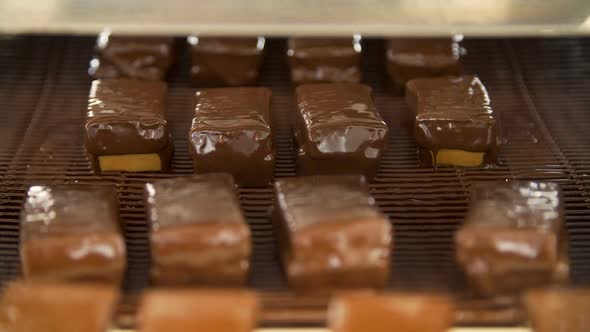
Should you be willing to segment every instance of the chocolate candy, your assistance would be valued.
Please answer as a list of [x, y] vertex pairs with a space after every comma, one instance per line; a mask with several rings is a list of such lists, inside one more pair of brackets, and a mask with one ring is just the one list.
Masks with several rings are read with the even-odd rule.
[[457, 260], [464, 270], [475, 290], [481, 294], [490, 296], [515, 293], [525, 288], [557, 282], [562, 278], [560, 271], [567, 262], [560, 246], [560, 235], [563, 224], [563, 209], [560, 190], [556, 184], [539, 182], [514, 182], [482, 185], [477, 186], [473, 189], [472, 200], [464, 226], [457, 232], [455, 239]]
[[538, 289], [527, 292], [522, 299], [529, 319], [535, 332], [586, 332], [590, 327], [590, 289], [586, 288], [574, 289], [559, 289]]
[[388, 332], [392, 331], [401, 332], [445, 332], [452, 326], [454, 319], [454, 307], [451, 299], [444, 295], [426, 294], [392, 293], [379, 295], [367, 293], [353, 294], [339, 295], [330, 302], [328, 313], [328, 325], [331, 332], [362, 332], [366, 331], [379, 332]]
[[361, 176], [314, 176], [279, 180], [275, 183], [276, 195], [276, 204], [273, 214], [273, 222], [280, 246], [283, 266], [290, 286], [301, 290], [364, 287], [383, 287], [388, 280], [392, 245], [392, 227], [387, 217], [380, 213], [368, 191], [366, 184]]
[[338, 82], [359, 83], [362, 77], [362, 73], [360, 68], [361, 52], [360, 36], [356, 35], [352, 38], [290, 38], [288, 41], [288, 49], [287, 53], [288, 59], [291, 69], [291, 77], [293, 82], [298, 83], [325, 82]]
[[298, 175], [333, 174], [363, 174], [369, 179], [374, 178], [379, 166], [379, 161], [386, 146], [388, 129], [375, 107], [371, 95], [371, 88], [358, 84], [336, 83], [334, 84], [308, 84], [299, 86], [296, 90], [296, 94], [299, 111], [295, 120], [295, 135], [298, 152], [296, 166]]
[[172, 285], [183, 284], [231, 285], [243, 284], [247, 278], [251, 248], [249, 228], [246, 223], [237, 198], [235, 184], [230, 174], [208, 174], [162, 180], [146, 184], [146, 198], [148, 217], [151, 227], [152, 281], [158, 284]]
[[105, 286], [89, 285], [77, 285], [13, 282], [4, 289], [0, 303], [0, 331], [11, 332], [105, 332], [109, 326], [119, 297], [115, 288]]
[[187, 40], [191, 48], [192, 63], [191, 74], [194, 83], [199, 87], [206, 86], [237, 86], [252, 85], [256, 83], [258, 79], [260, 66], [262, 61], [265, 45], [265, 38], [260, 36], [256, 37], [238, 38], [234, 37], [205, 37], [189, 36]]
[[173, 143], [165, 116], [165, 99], [167, 88], [165, 83], [153, 81], [142, 81], [126, 79], [93, 80], [89, 96], [87, 117], [85, 128], [85, 143], [88, 154], [92, 162], [93, 170], [98, 173], [105, 171], [127, 171], [131, 172], [154, 171], [168, 170], [173, 151]]
[[406, 99], [415, 116], [414, 123], [414, 130], [415, 138], [420, 147], [420, 154], [423, 164], [432, 166], [445, 165], [472, 167], [480, 166], [484, 164], [494, 164], [496, 160], [496, 122], [487, 91], [478, 77], [470, 75], [455, 77], [414, 79], [407, 83]]
[[118, 220], [118, 201], [116, 191], [111, 187], [80, 185], [54, 185], [50, 186], [33, 186], [29, 188], [21, 217], [21, 238], [20, 251], [23, 276], [28, 279], [54, 281], [96, 281], [118, 283], [123, 279], [126, 263], [125, 243], [120, 231]]
[[275, 161], [275, 154], [272, 144], [269, 109], [271, 93], [269, 89], [263, 88], [223, 88], [199, 90], [196, 94], [195, 115], [189, 135], [189, 147], [196, 173], [225, 172], [233, 175], [238, 185], [249, 186], [262, 186], [267, 185], [272, 181]]
[[174, 38], [165, 37], [112, 36], [110, 32], [103, 32], [98, 36], [95, 50], [96, 55], [90, 62], [89, 74], [96, 79], [119, 78], [129, 78], [145, 80], [164, 80], [173, 61], [173, 50]]
[[386, 52], [386, 64], [388, 73], [395, 87], [398, 91], [402, 91], [406, 82], [412, 79], [419, 78], [450, 76], [460, 75], [463, 70], [460, 58], [465, 52], [458, 42], [463, 38], [460, 35], [453, 38], [406, 38], [392, 39], [387, 41]]
[[211, 332], [252, 332], [256, 326], [258, 311], [258, 300], [256, 295], [250, 291], [222, 290], [215, 291], [209, 290], [202, 290], [181, 289], [177, 290], [162, 290], [148, 291], [143, 298], [139, 310], [139, 327], [138, 332], [184, 332], [188, 331]]

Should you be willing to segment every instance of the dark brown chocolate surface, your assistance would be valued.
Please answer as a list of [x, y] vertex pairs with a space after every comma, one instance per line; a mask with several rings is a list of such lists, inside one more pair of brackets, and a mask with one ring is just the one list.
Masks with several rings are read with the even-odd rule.
[[455, 38], [399, 38], [388, 40], [386, 46], [386, 67], [391, 80], [393, 81], [395, 88], [399, 91], [403, 90], [405, 83], [411, 79], [431, 77], [452, 76], [460, 75], [463, 72], [460, 58], [465, 52], [459, 43]]
[[264, 88], [223, 88], [199, 90], [196, 94], [195, 116], [189, 134], [189, 146], [195, 173], [225, 172], [233, 175], [238, 185], [255, 186], [261, 186], [268, 185], [272, 180], [275, 161], [275, 153], [272, 143], [272, 136], [270, 124], [270, 106], [271, 90]]
[[151, 276], [152, 282], [162, 285], [192, 284], [228, 286], [244, 284], [247, 279], [251, 249], [250, 233], [236, 195], [236, 187], [231, 175], [218, 173], [162, 180], [146, 184], [146, 195], [147, 213], [151, 231], [150, 237], [152, 258]]
[[142, 299], [139, 314], [141, 318], [139, 325], [138, 332], [159, 332], [163, 331], [172, 332], [199, 331], [234, 332], [251, 332], [256, 328], [259, 308], [257, 295], [251, 291], [227, 290], [189, 290], [185, 289], [175, 290], [170, 289], [166, 290], [155, 290], [147, 292]]
[[113, 287], [90, 285], [77, 285], [13, 282], [4, 289], [0, 301], [0, 331], [11, 332], [78, 332], [82, 331], [89, 332], [103, 332], [109, 329], [119, 296], [118, 291]]
[[260, 66], [263, 58], [265, 43], [265, 37], [205, 37], [189, 36], [188, 41], [191, 51], [192, 62], [191, 73], [193, 83], [199, 87], [230, 86], [237, 86], [252, 85], [256, 83], [258, 79]]
[[496, 122], [487, 90], [477, 76], [466, 75], [457, 77], [433, 78], [416, 79], [407, 83], [406, 99], [415, 116], [414, 125], [414, 132], [415, 138], [420, 147], [427, 150], [435, 156], [439, 149], [455, 149], [473, 152], [486, 152], [487, 163], [493, 163], [496, 156], [496, 145], [497, 135]]
[[336, 83], [340, 82], [357, 83], [361, 81], [362, 73], [360, 68], [361, 54], [361, 47], [360, 38], [356, 37], [352, 38], [289, 38], [288, 43], [287, 55], [291, 71], [291, 80], [296, 83], [331, 82]]
[[[383, 40], [367, 38], [363, 41], [363, 71], [365, 82], [373, 88], [374, 101], [391, 132], [378, 175], [370, 185], [372, 194], [382, 211], [395, 222], [395, 250], [388, 288], [451, 292], [461, 311], [460, 323], [467, 326], [523, 324], [514, 314], [515, 306], [486, 299], [474, 300], [454, 259], [453, 235], [464, 218], [469, 201], [468, 186], [480, 181], [531, 180], [556, 181], [563, 190], [565, 218], [570, 239], [571, 278], [574, 283], [590, 283], [590, 244], [587, 240], [590, 228], [588, 168], [590, 164], [588, 101], [586, 66], [590, 41], [582, 38], [554, 39], [469, 39], [464, 42], [470, 56], [463, 59], [466, 72], [479, 74], [491, 96], [503, 142], [495, 168], [420, 168], [414, 134], [400, 123], [410, 115], [402, 97], [392, 94], [386, 75]], [[107, 173], [98, 176], [92, 172], [82, 144], [89, 85], [87, 67], [95, 41], [94, 37], [34, 36], [0, 37], [0, 104], [0, 234], [2, 238], [0, 284], [4, 285], [19, 272], [19, 216], [27, 186], [38, 183], [112, 184], [117, 186], [128, 251], [128, 268], [124, 288], [126, 292], [117, 321], [123, 327], [132, 328], [128, 319], [136, 310], [136, 293], [149, 285], [149, 241], [143, 194], [145, 182], [194, 173], [186, 138], [191, 123], [194, 92], [189, 76], [190, 62], [187, 56], [179, 62], [169, 80], [166, 117], [175, 138], [175, 152], [170, 173]], [[262, 326], [320, 326], [324, 323], [327, 298], [309, 294], [296, 296], [286, 284], [280, 265], [267, 210], [272, 206], [273, 190], [269, 188], [240, 188], [240, 199], [252, 233], [253, 246], [249, 286], [259, 292], [263, 303]], [[293, 148], [291, 128], [295, 97], [285, 59], [286, 39], [267, 38], [267, 54], [259, 82], [273, 91], [273, 144], [277, 148], [276, 179], [295, 176], [296, 152]]]
[[538, 182], [516, 182], [491, 184], [478, 186], [473, 190], [472, 201], [465, 224], [456, 235], [457, 260], [479, 293], [490, 295], [515, 292], [527, 287], [552, 283], [563, 279], [559, 274], [560, 264], [567, 264], [567, 259], [560, 242], [561, 228], [563, 224], [563, 212], [561, 192], [557, 184]]
[[454, 317], [454, 308], [453, 301], [445, 295], [441, 295], [421, 293], [387, 293], [378, 295], [367, 293], [352, 293], [338, 296], [331, 301], [328, 311], [328, 326], [332, 332], [362, 332], [366, 331], [377, 332], [388, 332], [392, 331], [409, 332], [445, 332], [453, 325]]
[[308, 84], [297, 87], [296, 94], [298, 109], [294, 125], [297, 148], [297, 174], [302, 175], [329, 174], [364, 174], [369, 180], [375, 177], [388, 137], [388, 128], [375, 107], [371, 94], [371, 88], [365, 85], [341, 83], [339, 84]]
[[174, 39], [170, 37], [113, 36], [108, 32], [104, 32], [98, 35], [95, 50], [96, 54], [90, 63], [89, 74], [95, 79], [120, 78], [129, 78], [145, 80], [164, 80], [173, 61], [174, 51]]
[[317, 291], [336, 288], [381, 287], [388, 281], [392, 246], [392, 227], [388, 219], [380, 213], [368, 191], [364, 178], [357, 176], [315, 176], [278, 180], [275, 184], [276, 197], [273, 218], [274, 229], [280, 245], [282, 262], [289, 285], [297, 289]]
[[582, 332], [587, 331], [590, 327], [590, 288], [573, 288], [569, 289], [549, 288], [547, 289], [537, 289], [527, 292], [523, 297], [523, 303], [530, 323], [535, 332]]
[[96, 281], [118, 283], [122, 281], [126, 265], [126, 256], [125, 243], [120, 230], [118, 219], [119, 214], [117, 195], [113, 187], [105, 186], [60, 185], [44, 186], [38, 185], [29, 187], [21, 218], [21, 243], [20, 252], [23, 276], [27, 279], [49, 281]]
[[85, 131], [85, 140], [86, 148], [96, 170], [98, 170], [97, 156], [154, 153], [160, 155], [164, 169], [169, 163], [173, 149], [171, 135], [165, 116], [165, 101], [167, 90], [166, 84], [161, 82], [151, 82], [126, 79], [93, 80], [89, 95]]

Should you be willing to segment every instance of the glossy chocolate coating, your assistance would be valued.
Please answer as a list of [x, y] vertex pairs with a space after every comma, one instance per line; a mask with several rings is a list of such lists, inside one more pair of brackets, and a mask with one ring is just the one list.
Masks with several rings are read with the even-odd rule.
[[171, 136], [165, 116], [165, 100], [167, 89], [166, 83], [151, 81], [142, 81], [127, 79], [94, 80], [90, 90], [85, 128], [85, 142], [87, 151], [92, 159], [95, 171], [99, 171], [97, 157], [105, 155], [116, 155], [152, 153], [159, 154], [164, 168], [168, 165], [171, 158], [173, 147]]
[[378, 169], [380, 159], [386, 146], [388, 135], [388, 129], [375, 107], [371, 95], [371, 88], [359, 84], [336, 83], [332, 84], [308, 84], [297, 87], [296, 94], [298, 105], [298, 111], [295, 123], [295, 134], [298, 154], [296, 164], [298, 175], [333, 174], [363, 174], [369, 179], [373, 179]]
[[237, 184], [245, 186], [262, 186], [267, 185], [272, 181], [275, 161], [275, 154], [272, 144], [269, 109], [271, 93], [268, 88], [232, 88], [210, 89], [201, 90], [196, 93], [195, 115], [189, 135], [189, 147], [196, 173], [226, 172], [233, 175]]
[[414, 132], [415, 138], [420, 147], [435, 156], [439, 149], [455, 149], [473, 152], [485, 152], [487, 158], [486, 163], [494, 163], [496, 154], [496, 142], [497, 136], [496, 123], [489, 96], [481, 81], [476, 76], [467, 75], [456, 77], [414, 79], [407, 83], [406, 99], [415, 117], [414, 126]]
[[13, 332], [101, 332], [108, 331], [119, 295], [114, 287], [91, 285], [77, 285], [13, 282], [4, 289], [0, 303], [0, 331]]
[[154, 283], [166, 285], [191, 284], [222, 285], [227, 286], [243, 284], [247, 278], [251, 248], [249, 231], [236, 195], [236, 187], [230, 174], [208, 174], [162, 180], [146, 184], [146, 200], [148, 219], [150, 223], [152, 261], [151, 276]]
[[567, 254], [561, 243], [560, 235], [563, 222], [563, 210], [560, 190], [555, 183], [529, 182], [515, 182], [481, 185], [473, 189], [472, 202], [464, 226], [457, 232], [455, 240], [457, 261], [463, 268], [478, 292], [487, 295], [495, 295], [516, 292], [526, 287], [546, 284], [562, 279], [559, 275], [560, 265], [567, 264]]
[[126, 263], [125, 243], [120, 230], [118, 219], [118, 201], [116, 191], [111, 187], [80, 185], [53, 185], [51, 186], [33, 186], [29, 188], [21, 217], [21, 244], [20, 251], [23, 275], [26, 279], [54, 281], [96, 281], [118, 283], [123, 279]]
[[259, 70], [263, 57], [265, 45], [265, 37], [205, 37], [189, 36], [187, 40], [191, 48], [192, 63], [191, 74], [194, 83], [199, 87], [232, 86], [237, 86], [252, 85], [257, 82], [259, 74]]
[[313, 176], [279, 180], [275, 184], [276, 198], [273, 216], [274, 229], [280, 245], [283, 266], [290, 286], [302, 290], [317, 290], [339, 288], [370, 287], [382, 287], [388, 281], [392, 244], [392, 227], [388, 219], [380, 213], [368, 191], [366, 184], [361, 176]]
[[548, 289], [538, 289], [527, 292], [523, 298], [523, 303], [530, 322], [535, 332], [584, 332], [589, 330], [590, 326], [590, 289], [586, 288], [577, 288], [565, 289], [552, 288]]
[[181, 332], [192, 331], [213, 332], [253, 332], [256, 326], [259, 308], [257, 296], [254, 292], [234, 290], [205, 290], [183, 289], [173, 290], [162, 290], [148, 291], [142, 299], [138, 314], [140, 318], [138, 332]]
[[360, 37], [352, 38], [290, 38], [288, 41], [288, 49], [287, 53], [288, 59], [291, 69], [291, 75], [292, 81], [296, 83], [331, 82], [336, 83], [340, 82], [357, 83], [361, 81], [362, 76], [362, 72], [360, 68], [361, 50]]
[[460, 75], [463, 70], [460, 58], [465, 51], [456, 39], [452, 38], [400, 38], [388, 40], [386, 48], [386, 64], [388, 73], [395, 86], [399, 91], [403, 90], [405, 83], [411, 79], [420, 78], [450, 76]]
[[328, 313], [328, 326], [332, 332], [363, 332], [367, 331], [378, 332], [389, 332], [393, 331], [400, 332], [445, 332], [453, 325], [454, 317], [454, 308], [452, 300], [446, 296], [442, 295], [414, 293], [387, 293], [378, 295], [367, 293], [357, 294], [353, 293], [335, 297], [330, 303]]
[[122, 78], [129, 78], [145, 80], [164, 80], [171, 65], [173, 60], [173, 53], [174, 39], [170, 37], [149, 37], [127, 36], [113, 36], [108, 32], [104, 32], [98, 35], [95, 49], [96, 55], [94, 59], [90, 62], [89, 74], [95, 79]]

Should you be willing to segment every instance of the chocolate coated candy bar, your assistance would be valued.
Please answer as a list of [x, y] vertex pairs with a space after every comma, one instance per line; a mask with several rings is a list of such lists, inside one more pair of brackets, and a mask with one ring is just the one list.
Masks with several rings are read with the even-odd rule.
[[529, 319], [535, 332], [586, 332], [590, 327], [590, 289], [586, 288], [582, 288], [560, 289], [557, 288], [553, 289], [538, 289], [527, 292], [522, 299]]
[[258, 311], [258, 300], [254, 293], [247, 291], [233, 291], [189, 290], [161, 290], [149, 291], [143, 298], [139, 310], [139, 332], [184, 332], [189, 331], [212, 332], [252, 332], [256, 326]]
[[387, 217], [380, 213], [369, 193], [363, 178], [359, 176], [317, 176], [313, 177], [302, 177], [280, 180], [275, 183], [276, 200], [273, 218], [274, 229], [280, 245], [283, 266], [290, 285], [298, 289], [320, 289], [362, 287], [381, 287], [388, 281], [392, 244], [392, 227]]
[[462, 71], [462, 65], [459, 58], [465, 53], [464, 49], [459, 44], [460, 38], [455, 37], [453, 38], [401, 38], [388, 40], [386, 49], [387, 71], [397, 90], [403, 90], [406, 82], [412, 79], [419, 78], [451, 76], [461, 75]]
[[174, 39], [170, 37], [149, 37], [127, 36], [114, 36], [107, 32], [103, 32], [98, 36], [96, 46], [96, 55], [90, 63], [89, 74], [96, 79], [119, 78], [129, 78], [145, 80], [164, 80], [173, 61], [173, 53]]
[[444, 295], [426, 294], [393, 293], [379, 294], [362, 293], [356, 294], [339, 295], [330, 302], [328, 313], [328, 326], [332, 332], [362, 332], [366, 331], [379, 332], [388, 332], [392, 331], [401, 332], [445, 332], [452, 326], [454, 319], [453, 304], [451, 299]]
[[50, 186], [33, 186], [29, 188], [21, 217], [21, 242], [20, 251], [23, 275], [26, 279], [56, 281], [96, 281], [118, 283], [123, 279], [126, 263], [125, 243], [120, 231], [118, 220], [118, 200], [114, 188], [110, 187], [71, 185], [54, 185]]
[[0, 301], [0, 331], [17, 332], [105, 332], [110, 325], [119, 296], [114, 287], [91, 285], [74, 285], [15, 282], [10, 284], [5, 288]]
[[415, 138], [420, 147], [421, 159], [425, 165], [448, 165], [470, 167], [480, 166], [484, 164], [496, 164], [496, 122], [487, 91], [480, 80], [475, 76], [467, 75], [456, 77], [413, 79], [407, 83], [406, 99], [415, 116], [414, 127]]
[[93, 80], [89, 96], [88, 109], [85, 130], [85, 144], [95, 172], [108, 171], [127, 171], [131, 172], [154, 171], [168, 170], [173, 150], [173, 144], [167, 122], [165, 118], [165, 99], [167, 87], [165, 83], [152, 81], [142, 81], [126, 79]]
[[368, 86], [357, 84], [340, 83], [338, 84], [308, 84], [299, 86], [296, 90], [298, 109], [295, 124], [295, 134], [298, 152], [296, 164], [298, 175], [333, 174], [362, 174], [371, 180], [375, 175], [388, 138], [388, 129], [375, 107], [371, 95], [371, 90]]
[[152, 281], [158, 284], [172, 285], [181, 284], [234, 285], [243, 284], [247, 278], [251, 248], [249, 231], [237, 198], [235, 184], [230, 174], [208, 174], [162, 180], [146, 185], [146, 196], [148, 217], [151, 227]]
[[193, 81], [198, 87], [209, 86], [238, 86], [251, 85], [257, 82], [259, 75], [259, 69], [262, 61], [265, 45], [265, 38], [260, 36], [258, 37], [240, 38], [236, 37], [206, 37], [188, 36], [188, 42], [191, 48], [192, 63], [191, 72]]
[[290, 38], [288, 42], [288, 49], [287, 53], [289, 62], [291, 69], [291, 77], [294, 83], [330, 82], [341, 82], [356, 83], [360, 82], [362, 75], [360, 67], [361, 51], [360, 36], [355, 36], [352, 38]]
[[472, 202], [464, 226], [457, 232], [455, 240], [457, 261], [461, 265], [474, 288], [483, 295], [497, 295], [514, 293], [528, 287], [556, 282], [563, 278], [559, 273], [567, 262], [566, 255], [561, 247], [560, 233], [563, 226], [563, 209], [560, 190], [556, 184], [539, 182], [515, 182], [480, 185], [473, 189]]
[[262, 186], [267, 185], [272, 181], [275, 161], [275, 155], [272, 143], [269, 112], [271, 92], [265, 88], [223, 88], [219, 89], [207, 89], [198, 91], [196, 95], [195, 115], [189, 135], [190, 150], [193, 161], [195, 173], [225, 172], [233, 175], [238, 185], [251, 186]]

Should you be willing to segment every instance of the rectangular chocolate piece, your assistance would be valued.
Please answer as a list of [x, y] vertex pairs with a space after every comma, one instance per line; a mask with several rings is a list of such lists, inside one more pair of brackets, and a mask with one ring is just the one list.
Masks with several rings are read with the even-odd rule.
[[94, 80], [90, 90], [85, 128], [85, 143], [87, 152], [92, 162], [93, 170], [98, 173], [102, 171], [127, 171], [131, 172], [160, 171], [168, 169], [173, 151], [173, 143], [165, 116], [165, 100], [167, 88], [166, 83], [154, 81], [142, 81], [127, 79]]
[[362, 72], [360, 66], [362, 49], [360, 36], [356, 35], [351, 38], [290, 38], [288, 41], [288, 49], [287, 54], [290, 67], [292, 81], [296, 83], [330, 82], [335, 83], [341, 82], [356, 83], [360, 82], [362, 77]]
[[180, 285], [185, 284], [230, 286], [243, 284], [247, 281], [251, 248], [250, 233], [237, 198], [235, 184], [230, 174], [208, 174], [162, 180], [146, 184], [146, 203], [151, 232], [150, 238], [152, 258], [151, 277], [154, 283], [162, 285]]
[[269, 184], [273, 177], [275, 158], [275, 153], [272, 143], [272, 135], [270, 125], [270, 101], [271, 93], [269, 89], [254, 87], [250, 88], [227, 88], [199, 90], [196, 94], [195, 114], [189, 136], [189, 146], [195, 173], [225, 172], [233, 175], [237, 184], [243, 186], [264, 186]]
[[466, 51], [459, 44], [460, 39], [456, 37], [452, 38], [400, 38], [388, 40], [386, 48], [387, 71], [397, 91], [402, 91], [407, 81], [417, 78], [452, 76], [461, 75], [463, 70], [460, 58]]
[[124, 275], [126, 264], [126, 256], [125, 243], [120, 230], [118, 219], [118, 201], [116, 192], [113, 187], [84, 185], [61, 185], [41, 186], [37, 185], [29, 188], [21, 217], [21, 228], [20, 252], [23, 276], [27, 279], [49, 281], [96, 281], [112, 283], [120, 283]]
[[472, 201], [465, 223], [457, 233], [455, 238], [456, 250], [456, 258], [476, 291], [483, 295], [499, 295], [515, 293], [525, 288], [548, 284], [560, 281], [565, 277], [561, 271], [565, 269], [567, 275], [567, 255], [561, 246], [560, 232], [563, 225], [563, 208], [560, 190], [557, 184], [538, 182], [513, 182], [480, 185], [473, 188]]
[[426, 166], [449, 165], [467, 167], [474, 167], [486, 164], [496, 164], [496, 141], [497, 137], [496, 122], [490, 102], [490, 98], [484, 86], [477, 76], [466, 75], [458, 77], [428, 78], [410, 80], [407, 84], [406, 99], [415, 116], [414, 125], [414, 133], [416, 141], [420, 147], [421, 159]]
[[366, 293], [354, 294], [337, 295], [331, 302], [328, 311], [328, 326], [331, 332], [363, 332], [367, 331], [376, 332], [445, 332], [452, 327], [454, 320], [454, 308], [453, 301], [447, 296], [443, 295], [420, 293], [396, 293], [374, 294]]
[[265, 38], [261, 36], [257, 37], [205, 37], [189, 36], [187, 40], [191, 50], [192, 63], [191, 74], [194, 84], [200, 87], [241, 86], [256, 84], [259, 76], [259, 69], [262, 61], [265, 45]]
[[295, 121], [295, 135], [297, 147], [297, 154], [296, 166], [298, 175], [334, 174], [363, 174], [369, 179], [373, 179], [376, 175], [381, 157], [386, 146], [388, 135], [388, 128], [376, 109], [371, 96], [371, 88], [365, 85], [344, 83], [332, 84], [308, 84], [297, 87], [296, 94], [298, 109]]
[[387, 217], [380, 213], [368, 191], [365, 181], [361, 176], [314, 176], [278, 180], [275, 184], [276, 197], [273, 218], [274, 229], [281, 249], [282, 262], [289, 285], [297, 289], [308, 290], [317, 290], [339, 288], [372, 287], [377, 288], [386, 285], [389, 275], [392, 245], [392, 226]]
[[549, 289], [538, 289], [527, 292], [523, 298], [523, 303], [529, 320], [535, 332], [587, 332], [590, 328], [590, 288], [573, 288], [567, 289], [551, 288]]
[[0, 302], [0, 331], [13, 332], [105, 332], [110, 325], [119, 296], [114, 287], [91, 285], [73, 285], [17, 282], [13, 282], [4, 289]]
[[258, 299], [255, 293], [249, 291], [231, 290], [204, 290], [182, 289], [176, 290], [171, 289], [167, 290], [157, 290], [149, 291], [144, 295], [138, 312], [139, 324], [138, 332], [185, 332], [189, 331], [210, 332], [253, 332], [257, 324], [258, 312]]
[[164, 80], [173, 61], [174, 51], [174, 39], [170, 37], [114, 36], [109, 32], [103, 32], [98, 36], [95, 51], [96, 54], [90, 63], [89, 73], [93, 79], [128, 78], [144, 80]]

